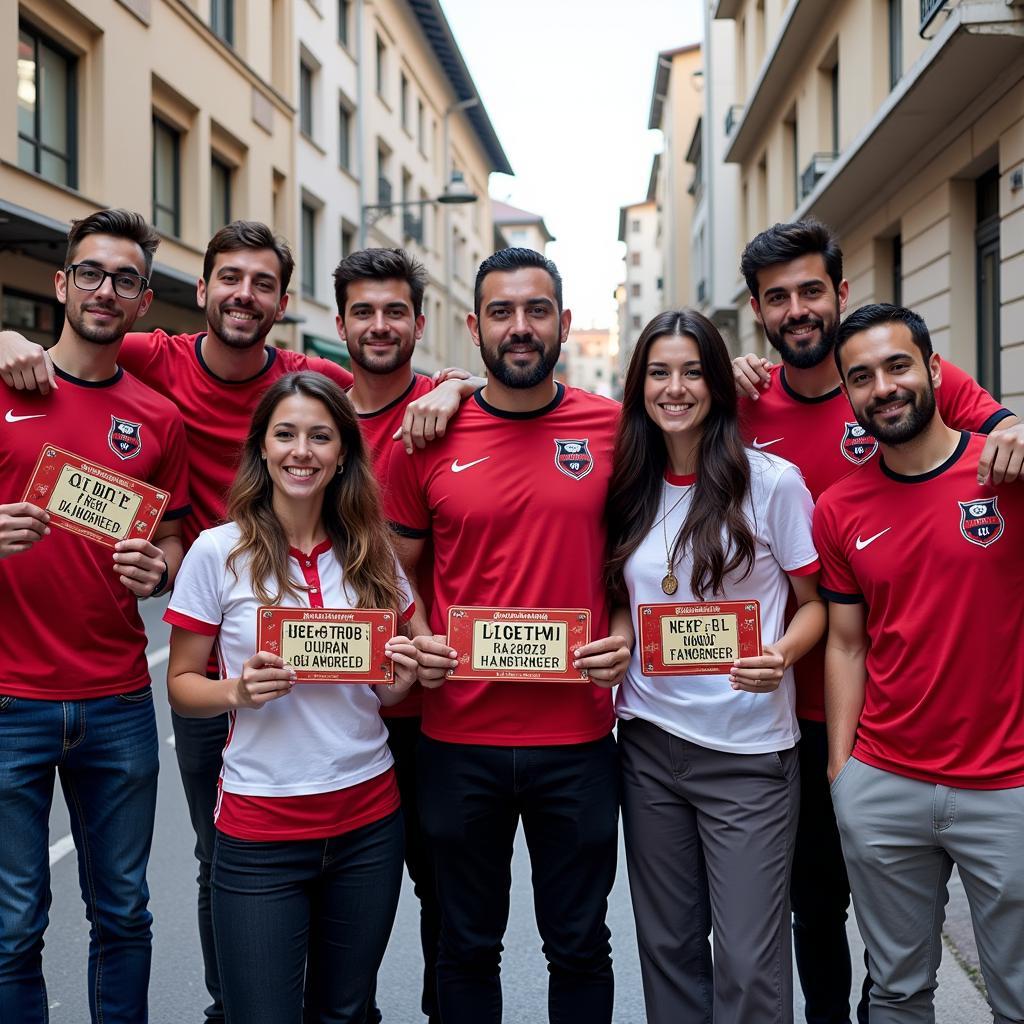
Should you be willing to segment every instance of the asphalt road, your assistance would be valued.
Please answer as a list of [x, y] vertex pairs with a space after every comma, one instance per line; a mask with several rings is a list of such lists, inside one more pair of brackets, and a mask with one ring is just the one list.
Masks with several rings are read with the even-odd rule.
[[[150, 655], [161, 744], [161, 768], [155, 838], [149, 873], [154, 929], [154, 950], [150, 1013], [153, 1024], [202, 1024], [206, 1002], [195, 917], [193, 840], [175, 761], [165, 689], [167, 627], [160, 620], [163, 602], [143, 605], [151, 642]], [[53, 1024], [89, 1024], [86, 976], [88, 932], [78, 888], [76, 860], [69, 836], [68, 817], [58, 786], [50, 821], [52, 906], [43, 957]], [[503, 976], [506, 1024], [538, 1024], [546, 1020], [546, 970], [533, 917], [528, 856], [520, 835], [515, 857], [511, 920], [504, 947]], [[406, 883], [390, 945], [379, 978], [378, 998], [386, 1024], [422, 1024], [424, 1019], [418, 1010], [420, 962], [416, 900]], [[616, 973], [615, 1024], [641, 1024], [645, 1019], [624, 861], [620, 857], [620, 873], [611, 897], [609, 925], [612, 930]], [[948, 950], [942, 964], [937, 1002], [937, 1024], [979, 1024], [992, 1020], [985, 1002]], [[854, 924], [850, 928], [857, 963], [863, 952]], [[964, 916], [955, 896], [950, 915]], [[797, 997], [796, 1020], [803, 1020], [802, 1005]]]

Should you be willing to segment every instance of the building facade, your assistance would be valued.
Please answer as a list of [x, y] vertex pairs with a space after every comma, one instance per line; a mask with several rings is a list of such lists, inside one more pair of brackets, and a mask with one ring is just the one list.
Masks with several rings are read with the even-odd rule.
[[542, 216], [493, 199], [491, 203], [495, 235], [495, 249], [503, 247], [519, 247], [531, 249], [544, 254], [549, 243], [556, 240], [547, 227]]
[[[662, 277], [662, 254], [659, 242], [659, 215], [653, 189], [649, 189], [648, 200], [620, 208], [618, 240], [625, 244], [625, 271], [623, 285], [615, 292], [618, 301], [619, 341], [618, 348], [619, 380], [624, 379], [624, 371], [637, 339], [645, 325], [663, 308]], [[656, 169], [652, 174], [652, 184], [656, 176]]]

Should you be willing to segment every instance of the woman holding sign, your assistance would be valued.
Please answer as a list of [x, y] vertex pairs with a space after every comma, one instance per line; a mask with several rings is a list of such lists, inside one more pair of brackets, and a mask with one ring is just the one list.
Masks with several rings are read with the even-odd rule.
[[[341, 389], [318, 373], [300, 372], [283, 377], [265, 392], [254, 414], [228, 501], [228, 523], [202, 533], [185, 559], [165, 618], [173, 625], [168, 681], [171, 703], [180, 714], [197, 717], [231, 712], [216, 818], [218, 833], [212, 868], [212, 907], [226, 1019], [251, 1024], [307, 1021], [360, 1022], [393, 923], [403, 864], [403, 833], [398, 794], [379, 705], [398, 702], [416, 677], [412, 644], [379, 627], [413, 611], [409, 589], [394, 559], [356, 417]], [[206, 678], [206, 664], [215, 648], [221, 678]], [[358, 679], [391, 681], [370, 685]]]
[[[728, 350], [714, 326], [697, 312], [687, 310], [657, 315], [639, 337], [627, 373], [608, 504], [610, 589], [630, 611], [636, 642], [629, 670], [617, 695], [626, 853], [650, 1024], [711, 1019], [729, 1024], [772, 1024], [793, 1019], [788, 889], [798, 809], [797, 729], [791, 667], [823, 634], [826, 612], [816, 593], [818, 561], [811, 539], [811, 499], [796, 467], [768, 453], [743, 447], [737, 422], [737, 404]], [[798, 609], [786, 626], [786, 602], [792, 597]], [[714, 957], [707, 937], [714, 930]]]

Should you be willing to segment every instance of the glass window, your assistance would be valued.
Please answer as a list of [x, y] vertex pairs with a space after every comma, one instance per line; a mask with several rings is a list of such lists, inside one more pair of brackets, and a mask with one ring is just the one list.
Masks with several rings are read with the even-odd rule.
[[210, 24], [213, 32], [230, 45], [234, 46], [234, 0], [211, 0]]
[[211, 208], [210, 227], [211, 235], [231, 221], [231, 193], [232, 167], [214, 155], [211, 159]]
[[409, 87], [408, 79], [403, 71], [400, 76], [400, 120], [402, 128], [407, 132], [409, 131], [408, 109]]
[[351, 140], [352, 118], [351, 111], [342, 103], [339, 107], [339, 166], [344, 169], [351, 170]]
[[338, 42], [344, 46], [348, 47], [350, 39], [349, 33], [351, 0], [338, 0]]
[[4, 330], [15, 330], [30, 340], [47, 348], [51, 346], [58, 340], [63, 324], [63, 309], [54, 299], [37, 296], [6, 288], [3, 290], [1, 325]]
[[153, 116], [153, 166], [152, 179], [153, 207], [153, 225], [160, 231], [166, 234], [178, 236], [180, 232], [180, 133], [160, 118]]
[[355, 227], [347, 223], [343, 223], [341, 229], [341, 235], [340, 239], [341, 249], [341, 259], [347, 258], [355, 250], [356, 238], [356, 231]]
[[316, 271], [316, 209], [307, 203], [301, 203], [301, 263], [300, 272], [302, 294], [311, 297], [315, 297]]
[[18, 166], [61, 184], [77, 188], [75, 92], [76, 61], [72, 56], [23, 22], [19, 27], [17, 73]]
[[299, 121], [300, 131], [309, 138], [313, 138], [313, 70], [304, 62], [300, 61], [299, 96]]
[[379, 96], [384, 97], [385, 93], [386, 79], [386, 46], [378, 35], [376, 41], [376, 91]]
[[902, 0], [888, 0], [889, 59], [889, 76], [890, 88], [894, 88], [902, 76], [902, 51], [903, 47], [902, 18]]

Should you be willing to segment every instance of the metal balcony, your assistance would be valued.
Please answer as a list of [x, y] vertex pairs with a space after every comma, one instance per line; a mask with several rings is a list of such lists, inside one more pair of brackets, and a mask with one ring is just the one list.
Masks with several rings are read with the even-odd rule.
[[733, 130], [739, 122], [743, 109], [742, 104], [733, 104], [728, 109], [725, 118], [724, 126], [726, 135], [731, 135]]
[[922, 34], [938, 13], [945, 5], [945, 0], [920, 0], [920, 26], [919, 30]]
[[800, 196], [801, 200], [811, 194], [819, 181], [828, 171], [838, 155], [833, 152], [820, 152], [813, 155], [810, 162], [800, 176]]
[[378, 203], [383, 206], [391, 205], [392, 200], [392, 186], [390, 181], [381, 174], [378, 178]]
[[424, 242], [424, 235], [423, 216], [417, 216], [413, 211], [406, 210], [403, 215], [403, 230], [405, 238], [416, 242], [422, 246]]

